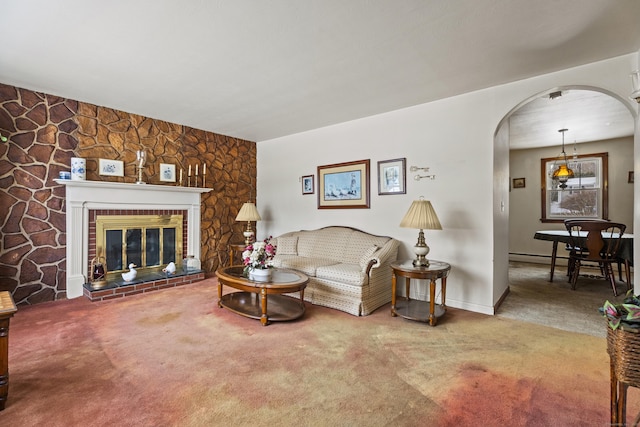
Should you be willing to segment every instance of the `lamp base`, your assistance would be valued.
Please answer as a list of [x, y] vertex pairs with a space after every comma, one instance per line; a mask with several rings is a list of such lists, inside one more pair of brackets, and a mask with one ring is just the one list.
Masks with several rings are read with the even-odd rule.
[[428, 267], [430, 262], [426, 259], [426, 255], [429, 253], [430, 249], [426, 243], [424, 237], [424, 233], [421, 228], [418, 236], [418, 240], [414, 248], [414, 252], [417, 257], [413, 262], [414, 267]]
[[427, 259], [423, 256], [418, 256], [418, 258], [414, 259], [412, 263], [414, 267], [429, 267], [430, 264], [428, 259]]
[[252, 230], [246, 230], [248, 231], [244, 231], [243, 234], [245, 238], [245, 247], [248, 246], [253, 243], [253, 238], [254, 234]]

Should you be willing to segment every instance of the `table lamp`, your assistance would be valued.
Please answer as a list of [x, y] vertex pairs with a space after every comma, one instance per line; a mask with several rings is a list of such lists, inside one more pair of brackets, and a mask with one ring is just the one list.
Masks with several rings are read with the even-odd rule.
[[418, 241], [414, 247], [414, 251], [417, 257], [413, 262], [414, 267], [429, 267], [429, 262], [426, 256], [430, 250], [425, 241], [423, 229], [430, 229], [441, 230], [442, 227], [430, 201], [426, 200], [421, 196], [420, 199], [414, 201], [405, 215], [400, 224], [401, 227], [419, 229]]
[[241, 208], [236, 218], [236, 221], [247, 221], [247, 227], [243, 234], [245, 238], [245, 245], [248, 246], [253, 242], [254, 231], [251, 228], [251, 221], [257, 221], [261, 220], [261, 218], [254, 203], [250, 202], [245, 202]]

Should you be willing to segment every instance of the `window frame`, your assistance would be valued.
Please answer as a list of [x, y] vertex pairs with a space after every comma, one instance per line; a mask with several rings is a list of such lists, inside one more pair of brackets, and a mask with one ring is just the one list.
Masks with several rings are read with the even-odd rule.
[[[541, 159], [541, 217], [540, 221], [543, 223], [563, 223], [565, 219], [577, 219], [582, 217], [576, 216], [568, 216], [560, 218], [547, 217], [547, 205], [549, 194], [548, 182], [547, 165], [558, 161], [558, 156]], [[600, 158], [602, 169], [600, 180], [601, 211], [598, 219], [609, 220], [608, 203], [608, 152], [602, 152], [600, 153], [584, 154], [576, 156], [579, 159]], [[569, 164], [574, 160], [574, 156], [566, 158]]]

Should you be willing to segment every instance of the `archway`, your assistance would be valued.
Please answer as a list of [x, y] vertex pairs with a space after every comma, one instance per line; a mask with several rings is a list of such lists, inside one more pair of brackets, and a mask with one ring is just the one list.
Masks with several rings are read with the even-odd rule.
[[[511, 131], [510, 127], [512, 117], [526, 105], [542, 98], [548, 98], [552, 93], [572, 91], [584, 91], [594, 93], [601, 97], [603, 96], [613, 101], [625, 112], [628, 128], [632, 130], [625, 136], [633, 141], [630, 155], [624, 170], [615, 172], [625, 175], [625, 184], [627, 172], [634, 170], [634, 148], [637, 143], [635, 125], [637, 121], [637, 114], [629, 102], [616, 94], [601, 88], [589, 86], [572, 85], [552, 88], [535, 94], [521, 102], [506, 114], [497, 127], [494, 136], [494, 169], [495, 173], [494, 184], [494, 301], [505, 295], [508, 288], [508, 270], [512, 252], [510, 238], [514, 231], [509, 228], [513, 226], [513, 219], [510, 207], [512, 196], [519, 195], [523, 193], [513, 193], [510, 183], [512, 179], [522, 177], [524, 172], [520, 170], [515, 171], [511, 170], [510, 162], [511, 156]], [[529, 209], [536, 218], [528, 228], [523, 230], [517, 229], [518, 233], [533, 240], [533, 229], [541, 227], [539, 219], [540, 212], [539, 201], [540, 182], [539, 161], [543, 156], [538, 155], [532, 162], [536, 164], [537, 172], [533, 177], [528, 171], [529, 176], [534, 178], [526, 180], [529, 191], [528, 202], [535, 203], [536, 209]], [[633, 219], [634, 203], [630, 203], [630, 213], [627, 221], [633, 230]], [[556, 147], [560, 145], [559, 138], [550, 153], [547, 157], [557, 156], [559, 152]], [[635, 200], [633, 185], [629, 192], [631, 200]], [[570, 146], [573, 148], [573, 139]]]

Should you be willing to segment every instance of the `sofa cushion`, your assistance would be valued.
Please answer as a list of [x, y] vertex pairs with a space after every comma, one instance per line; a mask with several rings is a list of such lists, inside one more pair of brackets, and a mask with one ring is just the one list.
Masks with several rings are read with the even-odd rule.
[[298, 254], [297, 250], [298, 238], [297, 236], [288, 236], [284, 237], [278, 237], [277, 240], [277, 251], [276, 249], [277, 254], [286, 255], [296, 255]]
[[314, 278], [316, 275], [316, 270], [320, 267], [332, 265], [336, 264], [336, 262], [332, 260], [315, 258], [309, 258], [292, 255], [277, 255], [274, 259], [273, 265], [277, 267], [294, 269]]
[[357, 286], [362, 286], [364, 283], [367, 276], [362, 270], [359, 265], [353, 264], [341, 264], [343, 263], [326, 266], [318, 267], [315, 276], [320, 279], [325, 279]]
[[298, 255], [310, 258], [320, 258], [333, 259], [336, 263], [344, 260], [347, 241], [350, 230], [331, 228], [326, 228], [313, 231], [304, 231], [299, 233], [298, 250]]
[[373, 257], [373, 254], [378, 251], [379, 247], [375, 245], [373, 245], [363, 253], [359, 263], [360, 267], [364, 270], [368, 266], [369, 262]]

